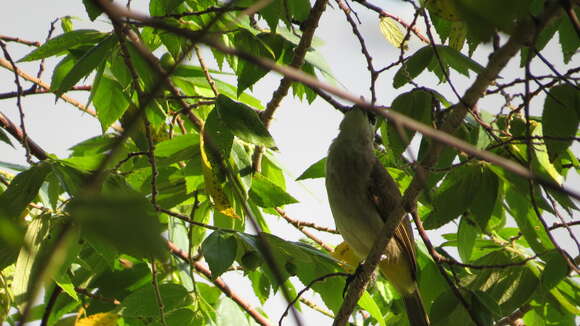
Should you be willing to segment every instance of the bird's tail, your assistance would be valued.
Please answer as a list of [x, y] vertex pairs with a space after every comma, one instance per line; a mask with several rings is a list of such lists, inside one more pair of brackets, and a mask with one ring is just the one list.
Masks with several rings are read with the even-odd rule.
[[409, 321], [411, 326], [430, 326], [430, 322], [428, 316], [426, 312], [418, 289], [410, 294], [405, 295], [403, 298]]

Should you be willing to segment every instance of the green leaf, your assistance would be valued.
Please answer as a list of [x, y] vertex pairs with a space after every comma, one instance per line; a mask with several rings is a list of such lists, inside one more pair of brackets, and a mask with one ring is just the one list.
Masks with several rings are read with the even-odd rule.
[[98, 273], [98, 267], [105, 265], [112, 268], [104, 268], [91, 284], [98, 289], [98, 294], [107, 297], [113, 297], [123, 301], [129, 294], [133, 293], [144, 286], [151, 283], [151, 271], [146, 263], [137, 263], [130, 266], [114, 268], [116, 263], [119, 259], [119, 254], [109, 247], [100, 242], [94, 241], [89, 241], [90, 247], [95, 249], [91, 260], [84, 258], [91, 263]]
[[[236, 47], [258, 57], [274, 60], [276, 59], [271, 49], [262, 41], [251, 33], [245, 30], [236, 33], [234, 43]], [[269, 71], [250, 62], [241, 59], [236, 70], [238, 86], [237, 94], [238, 96], [246, 89], [250, 87], [267, 74]]]
[[249, 193], [250, 197], [258, 206], [267, 208], [272, 207], [277, 207], [298, 202], [295, 198], [261, 174], [255, 174], [253, 178], [252, 187]]
[[201, 248], [201, 252], [207, 262], [212, 273], [212, 279], [216, 279], [228, 269], [233, 263], [236, 256], [237, 246], [236, 238], [232, 234], [219, 231], [215, 231], [206, 238], [202, 244]]
[[477, 200], [473, 200], [470, 206], [470, 210], [474, 219], [482, 230], [486, 230], [489, 221], [496, 206], [499, 202], [499, 179], [496, 174], [484, 166], [478, 188], [473, 196]]
[[478, 74], [484, 71], [484, 67], [472, 59], [466, 56], [457, 50], [451, 47], [447, 46], [437, 46], [436, 48], [440, 56], [441, 60], [452, 68], [465, 76], [469, 76], [469, 70], [473, 71], [474, 73]]
[[545, 259], [546, 263], [545, 268], [540, 278], [542, 286], [547, 290], [549, 290], [553, 288], [568, 275], [569, 271], [569, 267], [567, 262], [560, 252], [556, 251], [549, 253], [547, 258]]
[[512, 0], [508, 2], [501, 0], [489, 0], [484, 2], [476, 1], [460, 0], [462, 1], [453, 1], [457, 8], [461, 17], [466, 24], [472, 37], [484, 42], [488, 41], [496, 30], [501, 30], [508, 33], [512, 33], [516, 24], [519, 19], [529, 14], [529, 0]]
[[265, 273], [261, 270], [256, 270], [248, 272], [248, 277], [252, 283], [252, 287], [256, 296], [257, 296], [261, 303], [264, 304], [269, 298], [271, 291], [271, 284]]
[[60, 17], [61, 27], [64, 32], [71, 32], [73, 29], [73, 25], [72, 20], [70, 16]]
[[406, 47], [403, 42], [405, 35], [401, 29], [398, 22], [392, 18], [387, 16], [381, 16], [379, 26], [380, 30], [386, 40], [391, 44], [397, 48]]
[[[574, 25], [569, 16], [570, 15], [562, 15], [560, 19], [561, 20], [558, 31], [559, 35], [559, 40], [561, 47], [565, 64], [569, 63], [572, 58], [576, 53], [577, 50], [580, 45], [580, 38]], [[573, 10], [578, 18], [580, 15], [580, 9], [576, 6]]]
[[393, 79], [393, 87], [398, 88], [413, 80], [416, 77], [429, 65], [433, 58], [433, 52], [430, 45], [428, 45], [418, 50], [405, 61], [399, 70], [398, 70]]
[[216, 324], [219, 325], [228, 325], [247, 326], [251, 326], [245, 314], [241, 310], [239, 306], [235, 302], [228, 298], [224, 296], [219, 303], [216, 313], [217, 317]]
[[109, 56], [114, 45], [116, 44], [117, 40], [116, 36], [110, 34], [110, 36], [101, 41], [88, 51], [81, 57], [78, 60], [61, 82], [58, 89], [52, 91], [58, 96], [72, 88], [78, 81], [90, 73], [104, 60]]
[[233, 142], [231, 154], [232, 169], [235, 177], [239, 179], [245, 193], [247, 193], [251, 187], [252, 183], [252, 159], [251, 157], [252, 153], [251, 149], [247, 148], [238, 140]]
[[526, 240], [534, 252], [541, 254], [555, 248], [544, 228], [540, 222], [530, 202], [529, 195], [520, 193], [518, 189], [512, 185], [506, 185], [505, 196], [509, 212], [514, 218]]
[[138, 257], [163, 257], [166, 253], [165, 242], [161, 236], [162, 228], [153, 208], [147, 200], [134, 193], [120, 192], [114, 193], [77, 197], [71, 200], [68, 206], [69, 213], [81, 226], [84, 234], [89, 237], [94, 237], [115, 247], [122, 252]]
[[22, 172], [15, 176], [6, 190], [0, 194], [0, 220], [5, 219], [14, 221], [21, 215], [29, 203], [36, 197], [41, 186], [50, 170], [50, 165], [45, 163], [41, 163], [27, 170]]
[[6, 143], [14, 148], [14, 146], [3, 129], [0, 129], [0, 141], [4, 142]]
[[193, 134], [187, 134], [185, 135], [180, 135], [168, 140], [156, 144], [155, 149], [155, 156], [158, 157], [165, 158], [173, 156], [185, 150], [199, 147], [199, 135]]
[[37, 48], [21, 59], [18, 62], [33, 61], [56, 55], [74, 48], [77, 48], [82, 46], [94, 44], [100, 41], [108, 35], [95, 30], [86, 30], [77, 30], [65, 33], [55, 37], [46, 42], [42, 46]]
[[93, 0], [82, 0], [83, 4], [88, 15], [91, 21], [93, 21], [99, 16], [103, 13], [99, 6], [96, 5]]
[[326, 167], [326, 157], [325, 157], [320, 160], [314, 163], [305, 170], [296, 180], [297, 181], [301, 180], [319, 178], [323, 178], [325, 177]]
[[[391, 109], [425, 124], [430, 125], [432, 120], [431, 115], [432, 108], [434, 104], [434, 100], [433, 96], [430, 92], [420, 89], [400, 94], [391, 104]], [[402, 127], [399, 129], [393, 121], [389, 121], [387, 131], [390, 150], [392, 150], [394, 156], [398, 156], [402, 154], [415, 135], [415, 131]], [[404, 131], [402, 136], [400, 130]]]
[[[160, 316], [159, 305], [156, 300], [156, 296], [153, 285], [149, 284], [134, 292], [125, 298], [120, 304], [125, 308], [122, 313], [124, 317], [152, 317], [158, 319]], [[194, 301], [188, 292], [182, 285], [176, 284], [160, 284], [158, 288], [164, 308], [164, 312], [168, 313], [190, 305]]]
[[[217, 148], [219, 152], [224, 159], [230, 156], [232, 145], [233, 147], [234, 136], [231, 131], [229, 127], [225, 124], [218, 111], [215, 107], [208, 115], [204, 125], [204, 133], [206, 137], [208, 137]], [[208, 155], [212, 155], [212, 151], [207, 150], [205, 151]], [[216, 158], [210, 157], [215, 160]]]
[[104, 153], [110, 150], [114, 144], [115, 138], [114, 134], [104, 134], [87, 139], [69, 148], [71, 152], [71, 156], [82, 156], [88, 154], [97, 154]]
[[216, 106], [219, 116], [224, 123], [230, 130], [230, 132], [239, 138], [247, 142], [268, 147], [274, 147], [275, 145], [274, 140], [255, 111], [246, 105], [232, 100], [226, 96], [219, 95], [217, 99]]
[[463, 215], [459, 224], [457, 235], [458, 244], [457, 247], [459, 254], [463, 262], [468, 263], [470, 262], [475, 242], [477, 238], [478, 232], [476, 228], [470, 220]]
[[577, 133], [580, 120], [580, 93], [575, 86], [565, 84], [561, 84], [550, 89], [549, 93], [547, 94], [542, 115], [543, 129], [544, 136], [549, 137], [558, 137], [565, 138], [558, 140], [549, 138], [545, 140], [551, 162], [555, 159], [569, 148], [572, 143], [572, 139]]
[[365, 291], [358, 301], [358, 305], [365, 310], [370, 313], [370, 314], [381, 326], [385, 326], [386, 324], [380, 309], [378, 305], [375, 301], [367, 291]]
[[433, 203], [433, 211], [427, 217], [424, 225], [426, 229], [435, 229], [451, 221], [466, 211], [469, 207], [474, 198], [473, 194], [477, 191], [479, 183], [481, 179], [481, 166], [477, 164], [467, 164], [456, 168], [451, 171], [437, 190], [434, 196]]
[[38, 257], [43, 241], [48, 233], [49, 227], [48, 219], [45, 217], [43, 218], [35, 218], [29, 225], [25, 237], [25, 242], [28, 246], [21, 249], [16, 262], [16, 267], [12, 284], [12, 291], [16, 305], [21, 309], [26, 304], [26, 300], [29, 299], [28, 293], [32, 286], [32, 281], [34, 281], [34, 272], [35, 263]]
[[449, 46], [457, 51], [461, 51], [464, 45], [466, 36], [467, 34], [467, 30], [463, 22], [457, 21], [452, 23], [450, 27], [451, 29], [449, 36]]
[[93, 103], [96, 109], [98, 118], [101, 124], [102, 131], [104, 132], [116, 121], [120, 119], [127, 109], [129, 105], [129, 102], [125, 95], [121, 85], [117, 82], [104, 76], [100, 80], [98, 87], [95, 91], [93, 99]]
[[69, 54], [62, 59], [55, 67], [52, 75], [50, 88], [54, 91], [58, 89], [62, 83], [62, 82], [67, 75], [76, 64], [80, 57], [78, 54]]
[[[184, 308], [182, 309], [176, 310], [165, 315], [165, 319], [166, 325], [181, 325], [185, 326], [194, 325], [200, 325], [201, 321], [197, 317], [196, 313], [189, 308]], [[161, 321], [157, 321], [150, 324], [150, 326], [164, 326]]]

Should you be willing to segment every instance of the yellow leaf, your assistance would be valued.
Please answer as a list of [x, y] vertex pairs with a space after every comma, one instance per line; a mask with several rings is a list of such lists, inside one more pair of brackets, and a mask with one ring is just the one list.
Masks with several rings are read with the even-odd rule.
[[360, 262], [361, 260], [354, 252], [346, 242], [342, 242], [342, 243], [335, 247], [334, 251], [331, 254], [331, 256], [343, 262], [342, 267], [348, 272], [353, 272]]
[[217, 172], [217, 168], [214, 168], [215, 164], [212, 165], [210, 157], [207, 154], [205, 147], [205, 133], [203, 128], [200, 133], [200, 146], [202, 169], [206, 191], [212, 199], [216, 209], [223, 214], [233, 218], [240, 218], [235, 212], [222, 188], [222, 184]]
[[380, 22], [379, 26], [381, 32], [387, 41], [397, 48], [401, 48], [401, 46], [406, 49], [406, 44], [403, 43], [405, 35], [401, 29], [398, 23], [393, 18], [384, 16], [380, 18]]
[[89, 316], [85, 318], [81, 318], [76, 321], [75, 326], [113, 326], [117, 325], [117, 321], [119, 317], [116, 313], [109, 312], [105, 313], [99, 313]]

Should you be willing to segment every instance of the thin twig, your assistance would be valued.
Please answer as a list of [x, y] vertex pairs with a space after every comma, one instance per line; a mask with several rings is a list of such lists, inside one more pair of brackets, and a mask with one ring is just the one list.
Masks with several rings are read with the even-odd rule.
[[289, 310], [299, 299], [305, 292], [312, 288], [313, 285], [318, 282], [321, 282], [329, 278], [339, 276], [345, 277], [349, 277], [352, 275], [347, 273], [341, 272], [335, 272], [337, 273], [332, 273], [321, 276], [317, 278], [316, 278], [306, 285], [302, 290], [298, 292], [295, 298], [290, 302], [289, 303], [285, 310], [282, 314], [279, 320], [278, 325], [281, 326], [284, 318], [287, 316]]
[[210, 74], [204, 59], [198, 46], [194, 44], [194, 50], [200, 64], [200, 66], [209, 85], [210, 85], [211, 89], [216, 97], [220, 94], [213, 79]]
[[[15, 80], [14, 81], [17, 88], [17, 92], [16, 103], [18, 109], [20, 120], [20, 128], [22, 132], [23, 140], [23, 144], [25, 149], [25, 153], [26, 161], [30, 164], [32, 164], [30, 149], [28, 146], [27, 138], [27, 134], [25, 126], [25, 116], [21, 101], [23, 90], [20, 81], [20, 77], [15, 68], [13, 71]], [[2, 49], [4, 56], [13, 67], [17, 67], [14, 62], [8, 51], [4, 42], [0, 40], [0, 46]]]
[[159, 287], [157, 276], [157, 270], [155, 261], [152, 257], [151, 262], [152, 285], [154, 291], [157, 304], [159, 309], [161, 325], [166, 326], [168, 326], [166, 321], [165, 312], [165, 307], [161, 293]]
[[298, 222], [299, 221], [294, 220], [287, 215], [284, 211], [279, 208], [276, 208], [276, 210], [280, 215], [282, 217], [309, 238], [328, 251], [331, 252], [333, 251], [333, 248], [321, 240], [313, 234], [307, 230], [305, 230], [305, 227]]
[[[50, 85], [39, 79], [26, 73], [12, 65], [11, 63], [4, 59], [0, 58], [0, 66], [1, 66], [11, 71], [14, 71], [18, 73], [18, 75], [25, 79], [38, 85], [44, 89], [50, 92]], [[68, 103], [76, 107], [82, 111], [87, 113], [95, 117], [97, 116], [96, 112], [92, 109], [87, 107], [76, 100], [62, 93], [59, 97]], [[118, 125], [112, 125], [111, 127], [117, 131], [122, 133], [123, 128]]]
[[28, 137], [24, 137], [24, 132], [9, 119], [0, 111], [0, 126], [10, 133], [14, 138], [26, 148], [29, 148], [31, 154], [38, 158], [40, 160], [45, 160], [48, 158], [48, 154], [35, 142]]
[[29, 46], [39, 47], [42, 45], [41, 42], [37, 41], [32, 41], [26, 40], [16, 37], [7, 36], [3, 35], [0, 35], [0, 40], [7, 42], [13, 42], [18, 43]]

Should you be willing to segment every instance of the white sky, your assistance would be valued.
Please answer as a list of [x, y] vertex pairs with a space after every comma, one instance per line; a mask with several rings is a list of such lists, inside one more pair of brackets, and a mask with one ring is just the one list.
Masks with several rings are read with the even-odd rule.
[[[325, 156], [330, 142], [336, 135], [341, 115], [323, 101], [317, 100], [311, 105], [299, 102], [288, 96], [283, 102], [270, 129], [280, 149], [279, 160], [294, 179], [311, 164]], [[100, 125], [96, 119], [61, 101], [55, 104], [53, 95], [36, 95], [23, 97], [23, 106], [26, 116], [25, 121], [28, 135], [44, 149], [61, 157], [68, 157], [68, 148], [85, 139], [100, 134]], [[335, 9], [327, 8], [316, 35], [326, 43], [321, 50], [337, 79], [352, 93], [369, 98], [369, 78], [365, 60], [361, 55], [359, 46], [341, 12], [331, 0]], [[69, 15], [81, 19], [73, 21], [75, 28], [95, 28], [86, 15], [81, 1], [10, 1], [4, 4], [0, 14], [0, 34], [36, 41], [43, 41], [46, 36], [50, 22], [59, 17]], [[288, 191], [300, 200], [299, 204], [290, 205], [285, 209], [291, 217], [327, 226], [334, 226], [327, 202], [323, 181], [319, 179], [289, 184]], [[353, 4], [363, 23], [360, 27], [374, 58], [375, 67], [382, 67], [397, 59], [400, 52], [385, 41], [379, 31], [377, 15]], [[409, 88], [393, 90], [391, 80], [396, 68], [382, 75], [377, 85], [379, 104], [389, 105], [396, 96]], [[270, 74], [254, 87], [254, 95], [267, 104], [279, 82], [279, 76]], [[259, 301], [245, 294], [253, 293], [246, 279], [228, 272], [223, 278], [254, 305], [259, 307]], [[283, 221], [268, 217], [274, 233], [288, 240], [298, 239], [303, 235]], [[412, 10], [401, 1], [373, 1], [389, 12], [410, 21]], [[18, 151], [0, 142], [0, 161], [25, 164], [24, 155], [17, 143]], [[420, 85], [437, 89], [451, 100], [455, 100], [447, 85], [437, 85], [430, 74], [424, 73], [418, 80]], [[263, 308], [276, 323], [286, 304], [277, 299], [270, 300]], [[5, 69], [0, 69], [0, 92], [15, 91], [13, 74]], [[15, 122], [19, 121], [15, 100], [1, 100], [0, 111]], [[563, 72], [558, 42], [552, 42], [544, 52]], [[328, 325], [329, 319], [303, 306], [303, 319], [311, 325], [318, 321]], [[33, 49], [8, 42], [9, 51], [16, 61]], [[469, 79], [455, 74], [451, 77], [461, 93], [469, 84]], [[49, 59], [42, 80], [50, 82], [50, 73], [58, 60]], [[495, 108], [501, 99], [480, 101], [480, 109]], [[20, 68], [32, 75], [36, 74], [37, 66], [37, 62], [30, 64], [20, 64]], [[536, 62], [531, 71], [537, 74], [550, 73], [543, 64]], [[321, 238], [332, 244], [339, 244], [339, 237], [320, 234]], [[410, 52], [419, 48], [423, 45], [415, 39], [410, 42]], [[479, 49], [476, 57], [484, 66], [486, 52]], [[578, 254], [567, 239], [563, 245], [574, 255]], [[101, 16], [99, 28], [107, 32], [110, 28]], [[501, 75], [509, 77], [521, 71], [512, 68]], [[140, 8], [149, 1], [133, 1], [133, 8]], [[85, 100], [86, 94], [71, 92], [71, 96]], [[286, 317], [285, 325], [293, 325], [292, 317]], [[542, 99], [531, 103], [540, 107], [544, 104]], [[576, 174], [569, 186], [578, 184], [578, 178]], [[440, 242], [440, 237], [430, 233], [436, 244]], [[54, 35], [62, 33], [59, 22]], [[206, 61], [212, 61], [206, 51]], [[511, 63], [520, 63], [518, 57]], [[23, 88], [28, 88], [30, 84], [24, 83]], [[297, 284], [298, 291], [303, 287]]]

